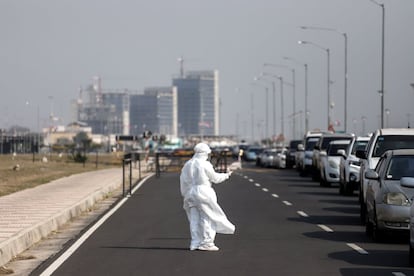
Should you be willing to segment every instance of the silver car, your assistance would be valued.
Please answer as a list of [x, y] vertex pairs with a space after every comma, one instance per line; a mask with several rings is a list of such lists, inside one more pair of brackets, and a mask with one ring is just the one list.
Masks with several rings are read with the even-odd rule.
[[410, 149], [405, 149], [401, 150], [390, 150], [385, 152], [379, 160], [375, 170], [369, 169], [364, 173], [368, 181], [366, 199], [366, 233], [373, 236], [374, 240], [381, 240], [385, 232], [409, 231], [410, 209], [414, 195], [414, 187], [412, 184], [414, 181], [414, 150]]

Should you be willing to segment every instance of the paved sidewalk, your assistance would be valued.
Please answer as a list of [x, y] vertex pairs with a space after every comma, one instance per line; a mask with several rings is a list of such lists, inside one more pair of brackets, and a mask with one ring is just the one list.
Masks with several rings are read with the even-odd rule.
[[111, 192], [122, 187], [122, 168], [115, 168], [84, 173], [62, 178], [36, 187], [11, 194], [6, 196], [0, 197], [0, 267], [9, 262], [11, 259], [42, 239], [48, 236], [51, 232], [56, 230], [73, 218], [92, 207], [96, 202], [104, 198]]

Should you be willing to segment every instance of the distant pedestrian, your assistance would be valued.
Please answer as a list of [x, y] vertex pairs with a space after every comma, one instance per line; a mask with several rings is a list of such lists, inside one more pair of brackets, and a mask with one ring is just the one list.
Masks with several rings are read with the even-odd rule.
[[186, 212], [190, 226], [191, 239], [190, 250], [217, 251], [220, 249], [214, 243], [216, 233], [229, 234], [233, 234], [235, 230], [235, 226], [230, 222], [217, 202], [217, 195], [212, 187], [212, 183], [220, 183], [228, 179], [232, 172], [224, 173], [216, 173], [212, 165], [208, 160], [211, 150], [207, 144], [203, 143], [199, 143], [194, 148], [195, 153], [191, 159], [185, 163], [182, 169], [180, 177], [180, 188], [183, 199], [183, 207]]

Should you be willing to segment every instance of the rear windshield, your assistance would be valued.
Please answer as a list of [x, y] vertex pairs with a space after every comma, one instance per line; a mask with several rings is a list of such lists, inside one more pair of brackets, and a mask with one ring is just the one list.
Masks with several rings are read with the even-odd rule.
[[414, 149], [414, 136], [408, 135], [388, 135], [384, 136], [379, 136], [377, 139], [372, 155], [372, 157], [380, 157], [384, 152], [388, 150], [399, 149]]

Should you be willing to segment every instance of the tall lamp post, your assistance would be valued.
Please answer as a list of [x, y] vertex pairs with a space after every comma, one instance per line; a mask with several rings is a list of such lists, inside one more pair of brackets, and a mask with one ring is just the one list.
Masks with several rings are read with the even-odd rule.
[[[293, 104], [292, 110], [293, 108], [292, 114], [296, 114], [296, 95], [295, 88], [296, 84], [295, 77], [295, 69], [285, 65], [270, 63], [264, 63], [263, 66], [270, 66], [282, 68], [290, 70], [292, 73], [292, 83], [293, 97], [292, 106]], [[292, 121], [292, 139], [295, 139], [296, 133], [296, 120], [295, 116], [293, 116]]]
[[321, 46], [318, 44], [308, 41], [298, 41], [299, 44], [306, 44], [311, 45], [315, 47], [325, 51], [327, 55], [327, 124], [328, 130], [330, 127], [332, 122], [331, 119], [331, 103], [330, 86], [331, 82], [330, 77], [330, 49], [325, 47]]
[[384, 4], [382, 4], [374, 0], [368, 0], [370, 1], [381, 8], [382, 10], [382, 29], [381, 50], [381, 88], [379, 92], [380, 93], [381, 101], [381, 128], [385, 127], [384, 126], [384, 64], [385, 50], [384, 52], [385, 40], [385, 8]]
[[335, 33], [340, 35], [343, 36], [344, 40], [344, 131], [347, 132], [347, 107], [348, 107], [347, 103], [348, 77], [348, 38], [347, 33], [338, 31], [337, 30], [332, 28], [318, 27], [305, 26], [301, 26], [300, 28], [306, 30], [311, 30], [326, 31]]
[[[273, 128], [273, 132], [272, 136], [276, 135], [276, 88], [275, 83], [274, 81], [270, 81], [264, 78], [262, 78], [266, 76], [265, 73], [262, 72], [259, 78], [257, 79], [269, 82], [272, 86], [272, 106]], [[267, 109], [267, 105], [266, 103], [266, 107]]]
[[304, 66], [305, 76], [305, 133], [307, 133], [309, 129], [309, 123], [308, 100], [308, 64], [306, 63], [301, 62], [293, 58], [284, 56], [286, 57], [282, 57], [286, 60], [288, 60]]
[[256, 82], [263, 79], [259, 78], [261, 77], [255, 77], [254, 80], [255, 82], [251, 84], [258, 85], [259, 85], [265, 88], [265, 114], [265, 139], [269, 138], [268, 137], [268, 129], [269, 123], [268, 125], [269, 120], [268, 115], [268, 87], [266, 85]]

